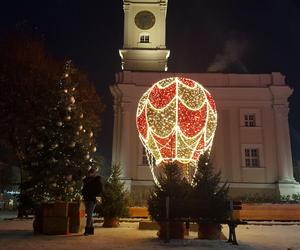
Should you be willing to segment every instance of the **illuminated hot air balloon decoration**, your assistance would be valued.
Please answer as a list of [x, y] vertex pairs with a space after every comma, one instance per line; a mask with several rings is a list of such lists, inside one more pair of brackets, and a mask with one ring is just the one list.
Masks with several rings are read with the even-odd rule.
[[196, 170], [196, 166], [200, 155], [207, 151], [210, 151], [212, 144], [217, 124], [217, 113], [215, 103], [210, 93], [201, 85], [195, 81], [185, 78], [177, 77], [160, 80], [143, 94], [138, 104], [136, 119], [137, 127], [141, 141], [146, 149], [148, 160], [154, 180], [157, 184], [156, 174], [160, 164], [172, 161], [176, 161], [182, 168], [185, 176], [190, 182]]

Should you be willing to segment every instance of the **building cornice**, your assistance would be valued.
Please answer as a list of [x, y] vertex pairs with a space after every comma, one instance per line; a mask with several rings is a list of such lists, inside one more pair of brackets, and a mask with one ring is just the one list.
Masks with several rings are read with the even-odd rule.
[[187, 73], [165, 72], [157, 72], [135, 71], [123, 71], [116, 74], [116, 84], [133, 84], [139, 86], [150, 86], [154, 83], [162, 79], [170, 77], [184, 77], [192, 79], [207, 87], [270, 87], [272, 86], [281, 88], [280, 87], [289, 89], [285, 83], [284, 77], [281, 73], [275, 72], [268, 74], [236, 74], [214, 73]]

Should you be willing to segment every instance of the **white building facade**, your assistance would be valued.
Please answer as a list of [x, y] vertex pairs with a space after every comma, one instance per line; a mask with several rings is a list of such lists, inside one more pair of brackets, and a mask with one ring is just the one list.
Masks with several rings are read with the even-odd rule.
[[231, 195], [239, 195], [251, 193], [289, 195], [300, 192], [300, 186], [293, 176], [293, 171], [288, 121], [288, 105], [287, 98], [291, 95], [292, 91], [285, 83], [283, 75], [277, 72], [269, 74], [233, 74], [211, 73], [193, 73], [187, 74], [166, 72], [169, 53], [165, 45], [165, 22], [167, 7], [167, 0], [148, 0], [130, 1], [124, 0], [124, 45], [120, 52], [122, 63], [123, 71], [116, 75], [116, 83], [110, 87], [114, 100], [114, 121], [112, 159], [113, 164], [120, 164], [122, 169], [122, 178], [126, 181], [127, 187], [133, 191], [146, 189], [153, 185], [153, 180], [144, 150], [138, 136], [135, 119], [138, 101], [144, 92], [154, 83], [165, 78], [179, 76], [192, 79], [203, 85], [212, 95], [216, 102], [218, 114], [218, 125], [212, 151], [213, 166], [222, 171], [222, 180], [229, 182]]

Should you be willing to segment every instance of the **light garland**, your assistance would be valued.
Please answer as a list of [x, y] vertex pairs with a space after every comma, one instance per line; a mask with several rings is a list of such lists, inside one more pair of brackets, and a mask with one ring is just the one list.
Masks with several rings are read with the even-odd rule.
[[[157, 182], [155, 175], [156, 171], [155, 167], [164, 162], [177, 161], [181, 167], [183, 167], [187, 176], [191, 176], [191, 167], [194, 169], [192, 175], [195, 173], [195, 166], [201, 154], [211, 149], [212, 144], [217, 124], [217, 113], [215, 103], [210, 93], [198, 83], [192, 80], [185, 78], [176, 77], [164, 79], [156, 83], [144, 93], [139, 102], [136, 117], [136, 123], [140, 138], [148, 153], [148, 161], [155, 181]], [[154, 162], [151, 158], [154, 157]]]

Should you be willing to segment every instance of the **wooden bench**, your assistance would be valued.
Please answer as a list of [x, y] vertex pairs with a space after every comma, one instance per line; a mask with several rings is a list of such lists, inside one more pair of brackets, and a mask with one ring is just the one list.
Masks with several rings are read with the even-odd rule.
[[235, 245], [238, 245], [237, 241], [236, 236], [235, 228], [239, 225], [244, 225], [249, 224], [245, 221], [237, 220], [228, 220], [223, 224], [227, 224], [229, 228], [229, 234], [228, 241], [226, 241]]
[[248, 223], [242, 220], [241, 221], [239, 215], [235, 214], [235, 212], [240, 212], [238, 211], [242, 210], [242, 202], [240, 201], [236, 201], [230, 200], [228, 203], [229, 208], [230, 212], [229, 219], [223, 224], [227, 224], [229, 228], [229, 233], [228, 242], [234, 244], [234, 245], [238, 245], [237, 241], [236, 236], [235, 228], [239, 225], [243, 225], [248, 224]]
[[[241, 210], [242, 208], [242, 203], [239, 201], [234, 201], [230, 200], [229, 202], [228, 200], [228, 207], [230, 211], [229, 219], [225, 220], [220, 220], [200, 219], [184, 218], [168, 219], [168, 211], [167, 214], [167, 218], [165, 221], [168, 225], [169, 223], [167, 222], [185, 222], [187, 231], [191, 222], [198, 223], [205, 223], [209, 224], [213, 223], [220, 224], [227, 224], [229, 228], [229, 231], [228, 242], [234, 245], [238, 245], [237, 240], [235, 229], [236, 229], [238, 225], [244, 225], [248, 224], [246, 221], [240, 220], [237, 212]], [[167, 237], [166, 242], [169, 242], [169, 236], [167, 232]]]

